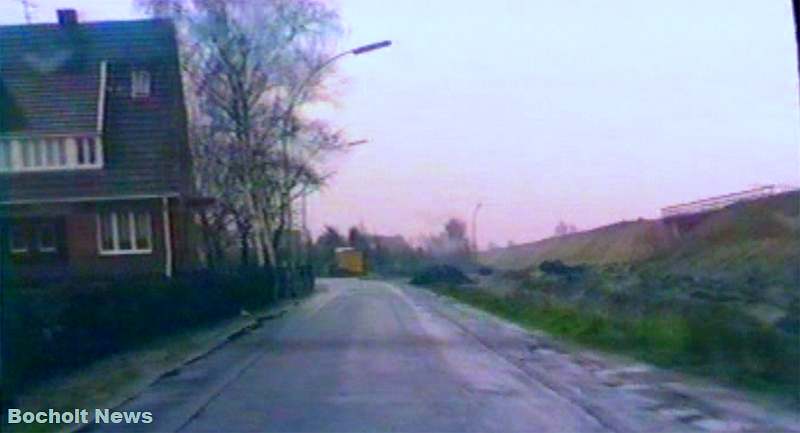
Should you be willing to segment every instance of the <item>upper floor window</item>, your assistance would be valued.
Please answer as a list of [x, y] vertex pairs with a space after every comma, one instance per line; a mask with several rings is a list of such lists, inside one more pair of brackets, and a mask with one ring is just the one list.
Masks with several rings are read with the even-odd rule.
[[131, 94], [132, 98], [145, 98], [150, 96], [151, 92], [151, 76], [149, 72], [144, 70], [133, 70], [131, 76]]
[[99, 137], [55, 137], [32, 139], [12, 139], [0, 140], [0, 172], [15, 172], [38, 171], [73, 169], [101, 168], [103, 164], [102, 149], [102, 144]]

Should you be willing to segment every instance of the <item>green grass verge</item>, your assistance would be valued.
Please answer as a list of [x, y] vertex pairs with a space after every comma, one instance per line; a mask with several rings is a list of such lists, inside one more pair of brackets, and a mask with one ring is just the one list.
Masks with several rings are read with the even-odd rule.
[[796, 405], [800, 402], [800, 343], [795, 339], [779, 334], [772, 329], [745, 323], [736, 312], [722, 307], [709, 309], [703, 312], [681, 315], [667, 313], [643, 317], [631, 317], [599, 311], [593, 311], [560, 302], [538, 302], [522, 297], [503, 297], [477, 290], [463, 290], [451, 287], [437, 287], [432, 290], [531, 329], [543, 330], [553, 335], [591, 347], [632, 356], [652, 364], [709, 377], [752, 390], [791, 399]]

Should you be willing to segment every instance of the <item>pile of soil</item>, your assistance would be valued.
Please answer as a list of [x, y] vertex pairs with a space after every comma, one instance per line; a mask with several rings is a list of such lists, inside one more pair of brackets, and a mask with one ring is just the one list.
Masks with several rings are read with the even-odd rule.
[[413, 277], [410, 283], [416, 285], [434, 285], [438, 284], [457, 285], [474, 283], [470, 278], [469, 278], [460, 270], [454, 266], [446, 265], [436, 265], [427, 267]]

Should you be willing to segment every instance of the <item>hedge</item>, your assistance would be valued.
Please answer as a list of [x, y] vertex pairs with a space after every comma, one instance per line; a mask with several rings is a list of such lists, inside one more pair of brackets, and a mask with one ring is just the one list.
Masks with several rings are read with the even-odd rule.
[[[181, 275], [169, 280], [163, 279], [119, 280], [102, 284], [75, 281], [57, 286], [39, 287], [3, 287], [2, 292], [2, 336], [0, 340], [2, 360], [2, 406], [24, 387], [39, 380], [79, 367], [105, 356], [138, 346], [158, 337], [236, 316], [244, 309], [254, 309], [268, 305], [282, 296], [291, 295], [290, 290], [276, 290], [272, 281], [285, 281], [283, 274], [276, 279], [266, 270], [254, 269], [227, 273], [201, 272]], [[307, 291], [313, 284], [308, 272], [301, 272], [297, 279], [303, 282], [301, 291]]]

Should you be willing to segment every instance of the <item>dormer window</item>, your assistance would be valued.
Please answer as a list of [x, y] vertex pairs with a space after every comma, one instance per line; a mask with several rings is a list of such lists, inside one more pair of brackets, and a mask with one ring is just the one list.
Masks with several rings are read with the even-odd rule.
[[133, 70], [131, 77], [131, 95], [133, 99], [150, 97], [151, 91], [151, 76], [149, 72], [145, 70]]

